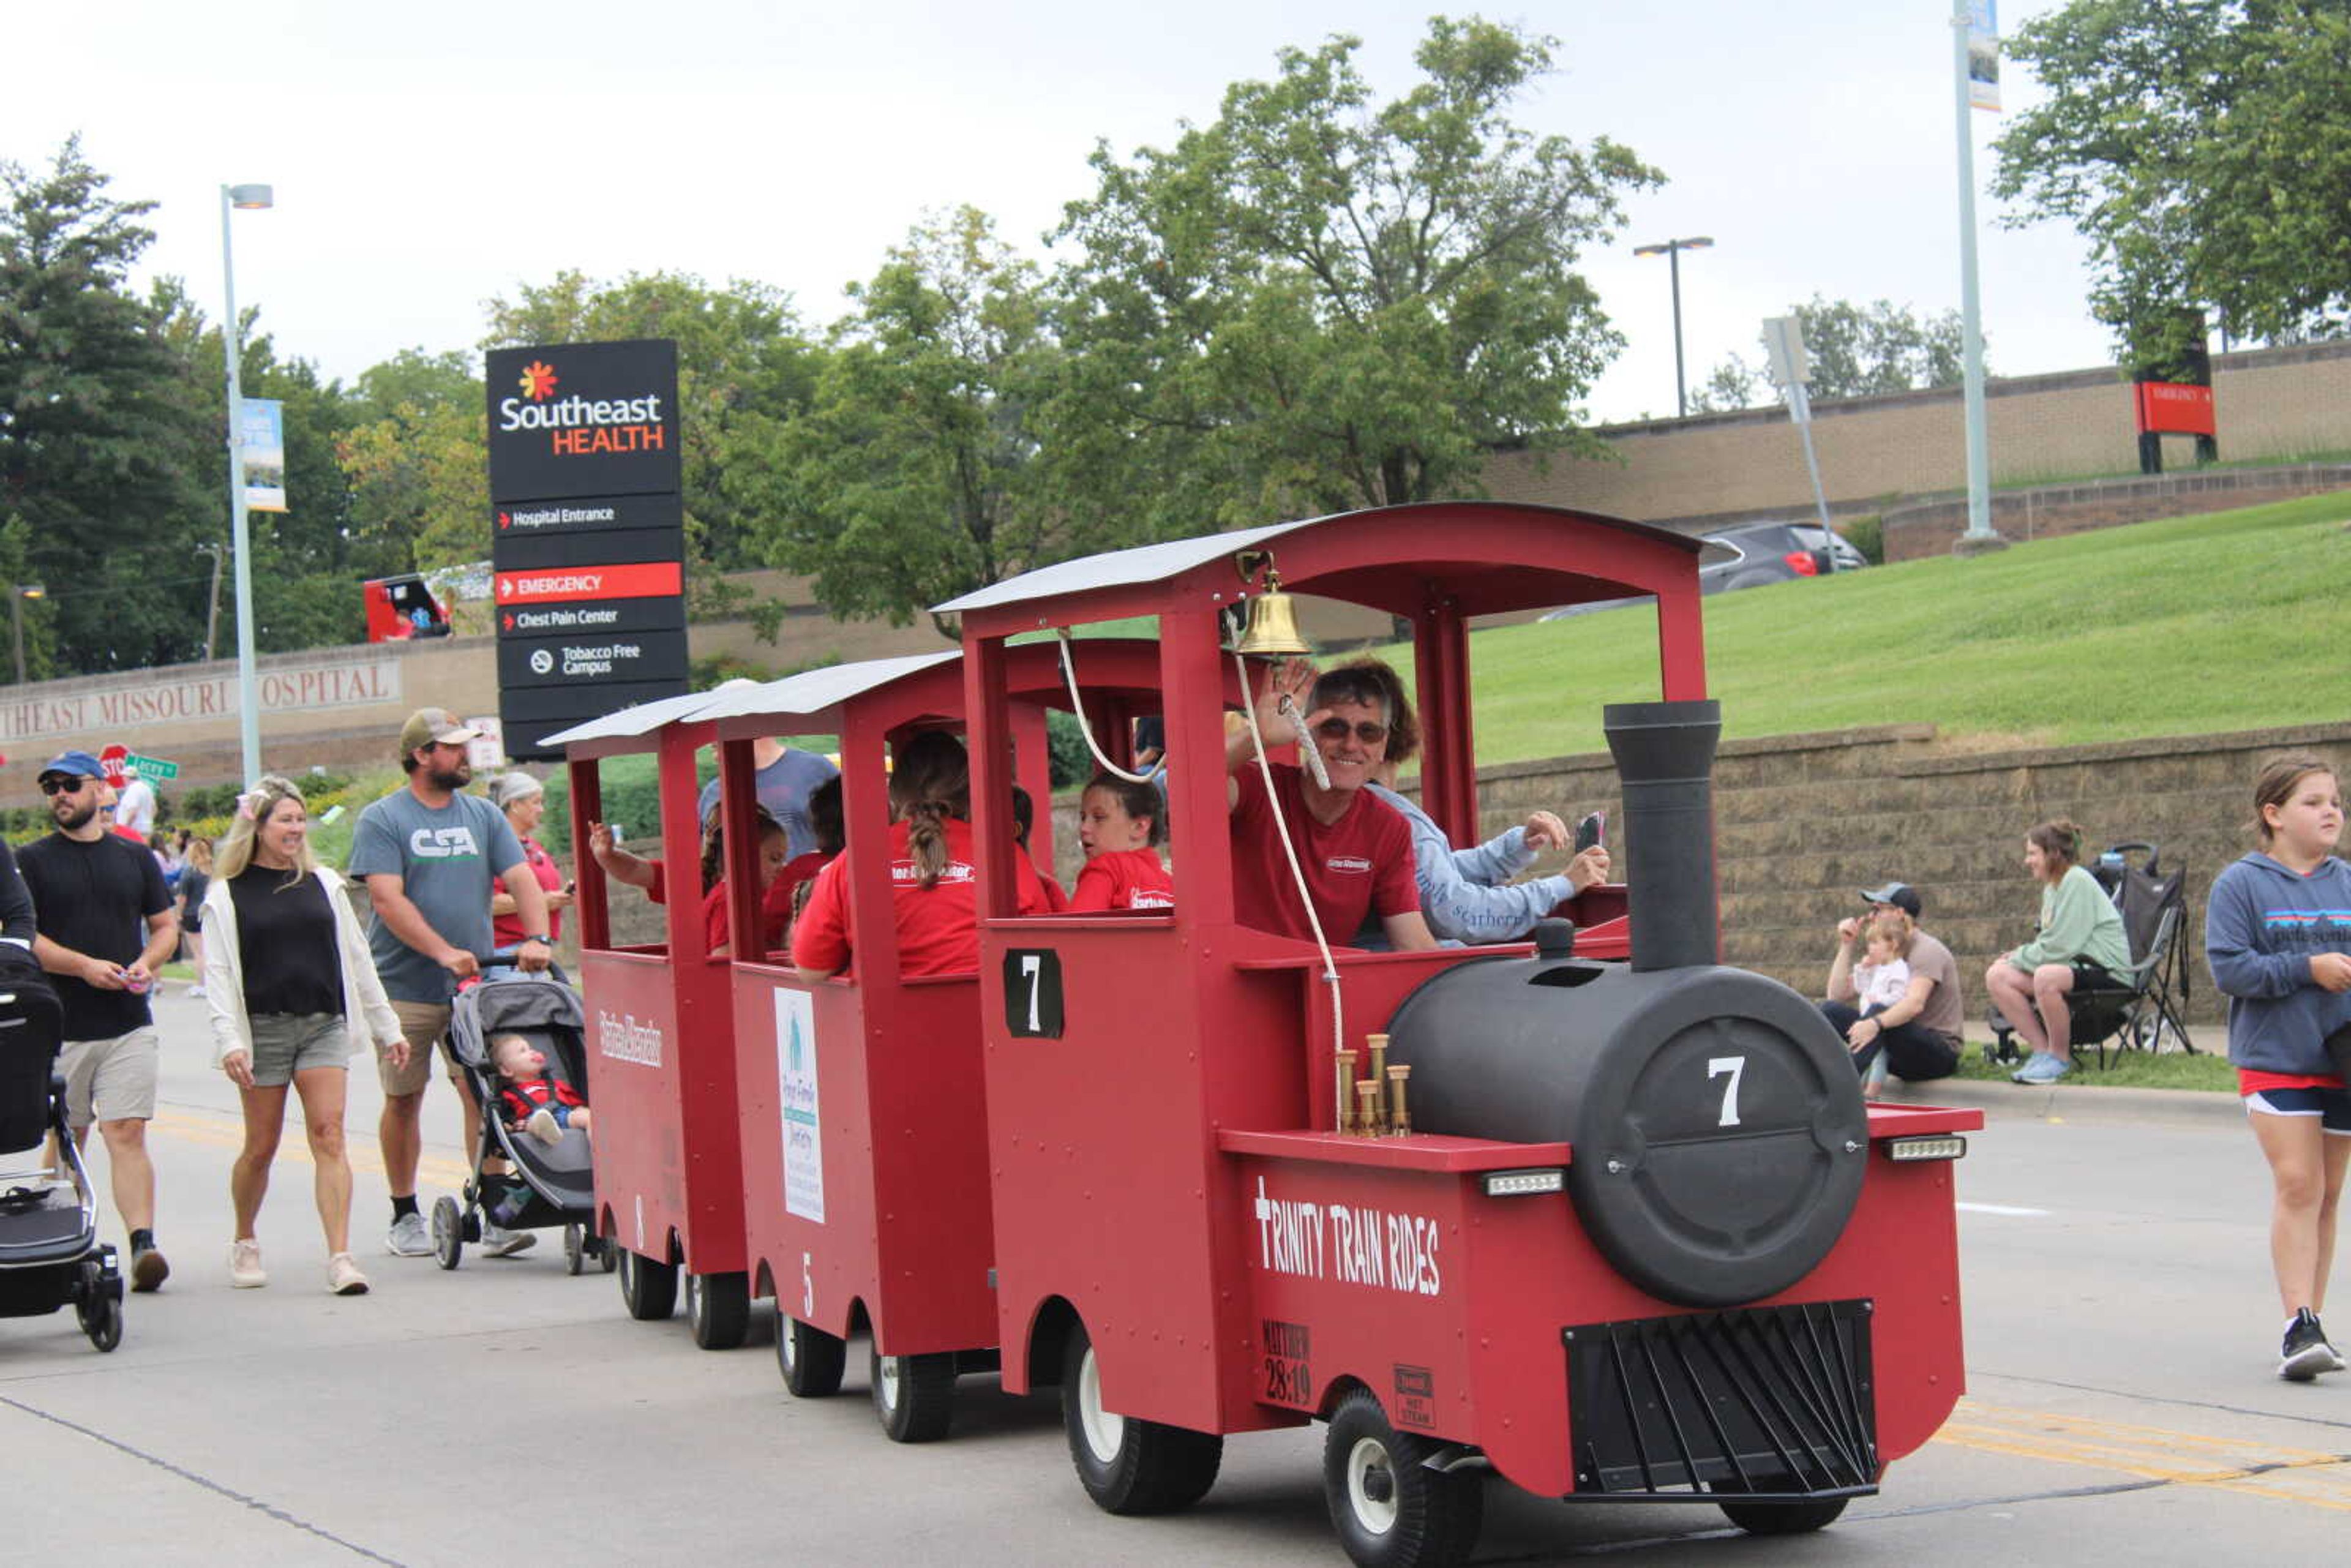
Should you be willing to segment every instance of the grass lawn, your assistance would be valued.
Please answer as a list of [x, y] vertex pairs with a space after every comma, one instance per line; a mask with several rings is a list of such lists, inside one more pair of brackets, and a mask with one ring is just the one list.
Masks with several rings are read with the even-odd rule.
[[[2236, 1093], [2236, 1072], [2224, 1056], [2205, 1052], [2191, 1054], [2170, 1051], [2156, 1055], [2134, 1050], [2109, 1054], [2109, 1067], [2100, 1071], [2094, 1051], [2076, 1052], [2076, 1070], [2062, 1086], [2089, 1089], [2115, 1087], [2145, 1088]], [[1983, 1082], [2006, 1082], [2016, 1068], [2013, 1063], [1990, 1064], [1984, 1058], [1985, 1041], [1970, 1041], [1957, 1077]]]
[[[1967, 562], [1946, 557], [1715, 596], [1704, 601], [1711, 695], [1722, 700], [1727, 737], [1753, 737], [1903, 721], [1933, 721], [1945, 737], [2000, 746], [2055, 746], [2338, 720], [2345, 711], [2331, 682], [2310, 677], [2351, 634], [2351, 496], [2325, 496], [2231, 512], [2155, 521], [2026, 544]], [[1603, 750], [1601, 705], [1657, 696], [1655, 612], [1641, 604], [1565, 621], [1481, 631], [1472, 653], [1479, 761], [1494, 763]], [[1396, 645], [1378, 652], [1408, 669], [1411, 650]]]

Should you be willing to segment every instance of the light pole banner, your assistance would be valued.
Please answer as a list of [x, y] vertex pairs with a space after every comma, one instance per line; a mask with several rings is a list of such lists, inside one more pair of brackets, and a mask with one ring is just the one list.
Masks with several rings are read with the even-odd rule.
[[1969, 76], [1970, 103], [1974, 109], [2000, 112], [1999, 43], [1995, 0], [1970, 0], [1969, 10]]
[[277, 400], [241, 398], [240, 444], [243, 450], [246, 503], [248, 510], [287, 512], [286, 465], [282, 402]]

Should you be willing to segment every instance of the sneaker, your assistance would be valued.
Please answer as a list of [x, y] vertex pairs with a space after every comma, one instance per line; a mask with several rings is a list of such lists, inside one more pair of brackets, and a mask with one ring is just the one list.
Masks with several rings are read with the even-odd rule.
[[514, 1255], [528, 1249], [536, 1245], [538, 1238], [535, 1232], [507, 1230], [486, 1219], [482, 1226], [480, 1247], [484, 1256], [492, 1258]]
[[189, 999], [204, 999], [206, 996], [206, 991], [201, 982], [191, 984], [189, 990], [185, 994]]
[[431, 1256], [434, 1249], [426, 1224], [421, 1213], [412, 1212], [398, 1217], [391, 1227], [386, 1237], [386, 1250], [392, 1255], [402, 1257]]
[[563, 1130], [557, 1123], [550, 1110], [542, 1106], [532, 1113], [524, 1124], [525, 1132], [543, 1144], [552, 1145], [561, 1142]]
[[266, 1284], [267, 1275], [262, 1266], [260, 1249], [256, 1239], [243, 1239], [233, 1241], [229, 1256], [229, 1275], [232, 1287], [237, 1289], [261, 1288]]
[[349, 1252], [340, 1252], [329, 1258], [327, 1267], [328, 1288], [331, 1293], [340, 1296], [368, 1293], [370, 1283]]
[[2309, 1382], [2321, 1373], [2341, 1369], [2343, 1363], [2326, 1340], [2319, 1319], [2307, 1308], [2302, 1309], [2285, 1330], [2277, 1375], [2287, 1381]]
[[136, 1292], [151, 1293], [158, 1290], [169, 1276], [170, 1269], [168, 1262], [159, 1249], [151, 1245], [146, 1247], [134, 1249], [131, 1268], [131, 1290]]
[[2071, 1073], [2073, 1067], [2072, 1061], [2061, 1060], [2050, 1053], [2042, 1052], [2033, 1054], [2022, 1069], [2011, 1076], [2014, 1082], [2028, 1085], [2047, 1085], [2056, 1083]]

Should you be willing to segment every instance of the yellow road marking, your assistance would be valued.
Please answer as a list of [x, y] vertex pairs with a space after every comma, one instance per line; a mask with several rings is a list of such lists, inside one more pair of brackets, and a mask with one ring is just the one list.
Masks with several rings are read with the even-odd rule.
[[[188, 1143], [238, 1150], [245, 1144], [242, 1120], [183, 1110], [161, 1111], [149, 1124], [150, 1134]], [[465, 1162], [441, 1155], [426, 1155], [420, 1162], [419, 1177], [449, 1187], [462, 1185], [471, 1174]], [[383, 1172], [380, 1151], [371, 1138], [353, 1137], [347, 1129], [345, 1147], [354, 1172], [381, 1176]], [[311, 1156], [299, 1118], [289, 1121], [279, 1145], [278, 1158], [311, 1163]]]
[[2336, 1453], [2053, 1413], [1991, 1406], [1963, 1398], [1935, 1441], [1974, 1450], [2082, 1466], [2184, 1486], [2194, 1486], [2351, 1512], [2351, 1463]]

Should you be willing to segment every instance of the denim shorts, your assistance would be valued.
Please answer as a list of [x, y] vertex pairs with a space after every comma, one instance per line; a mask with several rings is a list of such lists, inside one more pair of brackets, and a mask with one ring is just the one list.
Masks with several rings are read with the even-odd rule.
[[293, 1015], [260, 1014], [249, 1018], [252, 1044], [252, 1079], [256, 1087], [281, 1087], [289, 1083], [298, 1072], [321, 1067], [347, 1068], [350, 1054], [348, 1032], [340, 1014]]

